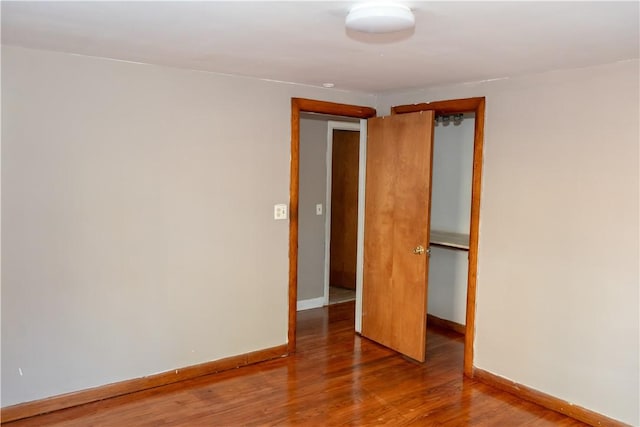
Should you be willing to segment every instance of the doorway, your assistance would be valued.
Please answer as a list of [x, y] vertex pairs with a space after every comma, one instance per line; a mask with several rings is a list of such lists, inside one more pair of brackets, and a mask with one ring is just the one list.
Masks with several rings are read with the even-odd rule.
[[[392, 115], [421, 111], [432, 111], [437, 114], [450, 114], [471, 112], [475, 113], [474, 147], [473, 162], [471, 219], [469, 245], [469, 261], [464, 354], [464, 374], [473, 377], [473, 344], [475, 328], [475, 304], [479, 219], [480, 193], [482, 170], [482, 157], [485, 101], [483, 97], [392, 107]], [[376, 112], [374, 108], [333, 103], [306, 99], [292, 98], [291, 139], [290, 229], [289, 268], [289, 315], [288, 348], [289, 352], [295, 352], [297, 284], [298, 228], [299, 170], [299, 129], [301, 112], [309, 112], [367, 119], [375, 116]], [[356, 313], [356, 325], [359, 319], [358, 313]]]
[[468, 264], [468, 244], [470, 223], [471, 185], [475, 115], [470, 113], [453, 115], [438, 115], [435, 120], [431, 203], [431, 223], [429, 271], [428, 324], [448, 328], [465, 335], [466, 301]]
[[478, 250], [481, 193], [484, 139], [485, 97], [470, 98], [397, 106], [391, 108], [391, 114], [402, 114], [423, 111], [433, 111], [435, 115], [446, 115], [472, 113], [475, 117], [472, 168], [470, 220], [468, 248], [468, 261], [466, 305], [463, 372], [468, 377], [474, 377], [474, 368], [473, 364], [474, 356], [475, 320]]
[[357, 252], [360, 139], [360, 119], [302, 112], [300, 119], [300, 139], [298, 227], [298, 270], [297, 311], [308, 310], [331, 304], [355, 300]]
[[327, 136], [327, 155], [326, 159], [327, 167], [327, 183], [325, 237], [325, 266], [324, 285], [325, 305], [329, 305], [356, 300], [357, 267], [358, 205], [360, 159], [360, 123], [329, 121]]
[[[291, 159], [290, 182], [289, 265], [289, 296], [288, 325], [288, 339], [287, 348], [289, 353], [295, 352], [296, 346], [296, 328], [298, 281], [298, 253], [299, 231], [299, 206], [300, 184], [300, 119], [301, 113], [311, 113], [360, 119], [367, 119], [376, 115], [376, 110], [370, 107], [349, 105], [322, 101], [298, 98], [292, 98], [291, 111]], [[358, 310], [356, 306], [356, 328], [357, 326]], [[361, 260], [357, 259], [358, 265], [362, 265]], [[364, 179], [360, 177], [360, 182], [364, 183]], [[361, 144], [361, 152], [364, 148]]]

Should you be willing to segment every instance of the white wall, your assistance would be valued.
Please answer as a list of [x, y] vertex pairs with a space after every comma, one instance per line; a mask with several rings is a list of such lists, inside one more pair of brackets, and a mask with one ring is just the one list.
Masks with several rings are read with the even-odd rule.
[[463, 233], [469, 233], [470, 224], [471, 192], [475, 120], [473, 115], [467, 115], [459, 125], [436, 123], [434, 127], [434, 137], [432, 187], [431, 228], [443, 231]]
[[191, 365], [284, 344], [287, 338], [288, 268], [288, 221], [273, 221], [273, 204], [288, 202], [289, 190], [291, 96], [365, 105], [375, 104], [372, 96], [316, 88], [2, 46], [2, 406], [9, 405]]
[[328, 123], [326, 119], [300, 118], [300, 174], [299, 207], [298, 288], [298, 301], [315, 299], [324, 297], [325, 242], [325, 232], [326, 210], [323, 209], [323, 215], [316, 215], [316, 204], [321, 204], [326, 207], [327, 157], [327, 135]]
[[509, 79], [383, 95], [379, 99], [379, 114], [388, 113], [389, 106], [486, 95], [485, 153], [481, 207], [476, 322], [475, 366], [633, 425], [639, 425], [639, 256], [639, 62], [635, 60], [613, 64]]
[[[431, 229], [468, 234], [470, 225], [471, 189], [473, 162], [474, 134], [475, 120], [473, 115], [467, 115], [457, 126], [450, 122], [447, 126], [437, 122], [434, 128], [433, 170], [432, 178]], [[428, 313], [462, 325], [466, 324], [466, 307], [468, 260], [468, 251], [432, 246], [429, 265]]]
[[428, 314], [463, 325], [466, 325], [466, 303], [468, 276], [468, 252], [459, 250], [435, 246], [431, 246], [431, 253], [429, 261], [428, 306]]

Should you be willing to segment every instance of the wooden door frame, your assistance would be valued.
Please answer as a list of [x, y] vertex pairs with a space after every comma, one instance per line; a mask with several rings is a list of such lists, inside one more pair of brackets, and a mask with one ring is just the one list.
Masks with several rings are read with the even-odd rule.
[[289, 354], [294, 353], [296, 348], [296, 332], [297, 324], [296, 320], [297, 308], [298, 240], [298, 221], [300, 142], [300, 113], [304, 112], [365, 119], [377, 116], [374, 108], [300, 98], [292, 98], [291, 103], [291, 153], [290, 176], [290, 211], [289, 234], [289, 284], [288, 337], [287, 350]]
[[391, 108], [391, 114], [399, 114], [431, 110], [438, 114], [475, 113], [475, 122], [472, 181], [471, 207], [467, 293], [464, 356], [463, 371], [466, 376], [473, 377], [474, 369], [473, 364], [474, 350], [476, 297], [479, 224], [484, 135], [485, 107], [485, 97], [480, 97], [396, 106]]

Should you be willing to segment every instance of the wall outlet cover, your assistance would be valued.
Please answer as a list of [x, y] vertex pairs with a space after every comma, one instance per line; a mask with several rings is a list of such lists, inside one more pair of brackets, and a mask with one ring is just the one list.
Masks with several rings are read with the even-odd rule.
[[287, 205], [285, 204], [277, 204], [275, 205], [274, 206], [274, 219], [277, 220], [286, 220], [288, 217], [288, 212]]

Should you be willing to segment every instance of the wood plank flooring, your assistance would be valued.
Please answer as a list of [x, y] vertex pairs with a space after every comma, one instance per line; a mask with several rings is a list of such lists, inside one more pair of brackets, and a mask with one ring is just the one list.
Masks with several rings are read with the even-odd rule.
[[329, 286], [329, 303], [330, 305], [343, 303], [355, 300], [355, 290], [348, 289], [340, 287], [334, 286]]
[[352, 302], [298, 312], [298, 351], [295, 355], [221, 373], [6, 424], [11, 427], [44, 426], [374, 426], [584, 426], [582, 423], [462, 376], [463, 337], [447, 330], [429, 329], [427, 363], [418, 364], [353, 333], [354, 304]]

